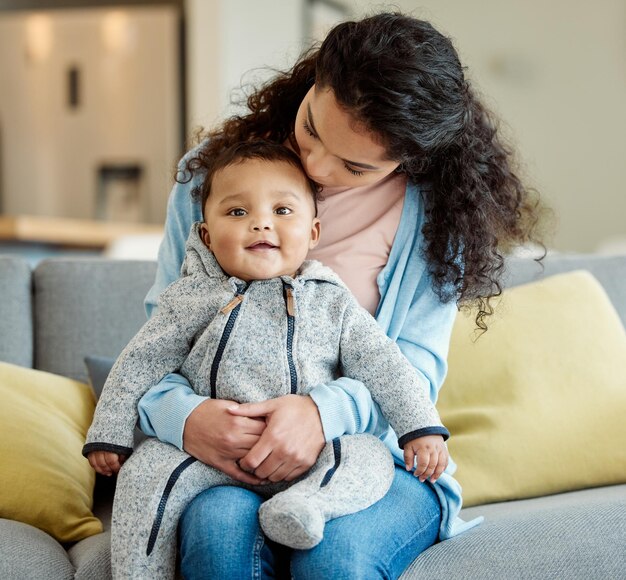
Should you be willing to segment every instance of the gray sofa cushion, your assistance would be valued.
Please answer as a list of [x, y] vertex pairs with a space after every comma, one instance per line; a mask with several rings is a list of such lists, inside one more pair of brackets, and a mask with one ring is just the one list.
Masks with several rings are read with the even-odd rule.
[[33, 361], [33, 338], [31, 308], [31, 270], [26, 262], [15, 258], [0, 256], [0, 299], [0, 361], [7, 362], [31, 368]]
[[110, 539], [110, 532], [106, 531], [102, 533], [85, 539], [73, 546], [68, 551], [68, 555], [72, 564], [76, 569], [75, 580], [108, 580], [111, 576]]
[[90, 355], [117, 357], [123, 348], [146, 320], [142, 300], [155, 279], [156, 263], [135, 261], [114, 262], [97, 259], [56, 259], [43, 261], [34, 271], [35, 317], [37, 328], [35, 343], [35, 368], [86, 381], [87, 375], [83, 357]]
[[74, 578], [75, 573], [74, 568], [68, 559], [66, 552], [60, 544], [45, 532], [26, 524], [12, 520], [0, 519], [0, 546], [2, 546], [2, 555], [0, 559], [0, 578], [14, 580], [68, 580]]
[[97, 488], [98, 493], [94, 505], [94, 513], [102, 522], [104, 532], [81, 540], [68, 549], [68, 556], [76, 571], [75, 579], [80, 580], [108, 580], [111, 576], [110, 541], [111, 515], [113, 499], [114, 480], [97, 475], [98, 479]]
[[533, 499], [474, 507], [463, 511], [462, 516], [468, 520], [480, 514], [485, 516], [485, 522], [467, 533], [432, 547], [417, 558], [403, 575], [402, 580], [432, 579], [465, 580], [469, 578], [500, 580], [504, 578], [556, 580], [575, 580], [609, 578], [624, 578], [626, 567], [626, 485], [585, 490]]

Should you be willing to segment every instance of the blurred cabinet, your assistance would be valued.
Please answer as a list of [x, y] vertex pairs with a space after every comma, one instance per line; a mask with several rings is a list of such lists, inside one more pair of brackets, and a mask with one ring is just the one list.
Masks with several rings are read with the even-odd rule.
[[114, 8], [64, 9], [41, 12], [0, 12], [0, 172], [3, 213], [159, 223], [163, 221], [175, 163], [182, 150], [182, 91], [180, 23], [182, 18], [178, 7], [165, 5]]

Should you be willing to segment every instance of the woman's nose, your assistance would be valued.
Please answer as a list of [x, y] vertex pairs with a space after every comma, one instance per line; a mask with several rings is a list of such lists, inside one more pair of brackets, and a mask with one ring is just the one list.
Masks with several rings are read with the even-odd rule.
[[323, 146], [319, 145], [313, 148], [312, 148], [307, 157], [305, 163], [305, 167], [308, 174], [312, 179], [320, 178], [324, 178], [329, 176], [331, 172], [331, 167], [330, 158]]

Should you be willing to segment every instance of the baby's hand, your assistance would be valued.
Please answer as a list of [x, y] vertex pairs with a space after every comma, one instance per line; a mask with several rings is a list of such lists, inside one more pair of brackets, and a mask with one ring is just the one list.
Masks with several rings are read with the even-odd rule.
[[411, 471], [414, 466], [416, 456], [417, 458], [417, 463], [413, 474], [423, 482], [428, 478], [433, 483], [439, 478], [447, 466], [449, 459], [448, 449], [441, 435], [430, 435], [412, 439], [404, 445], [404, 460], [407, 471]]
[[108, 476], [118, 473], [126, 459], [127, 456], [111, 452], [103, 451], [94, 451], [89, 453], [87, 457], [90, 464], [97, 473]]

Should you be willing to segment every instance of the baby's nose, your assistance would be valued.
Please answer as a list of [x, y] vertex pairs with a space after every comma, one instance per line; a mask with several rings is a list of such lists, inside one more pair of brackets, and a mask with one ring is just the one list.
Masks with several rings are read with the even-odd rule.
[[271, 230], [273, 226], [272, 220], [269, 218], [259, 218], [252, 221], [252, 229], [255, 231], [260, 231]]

